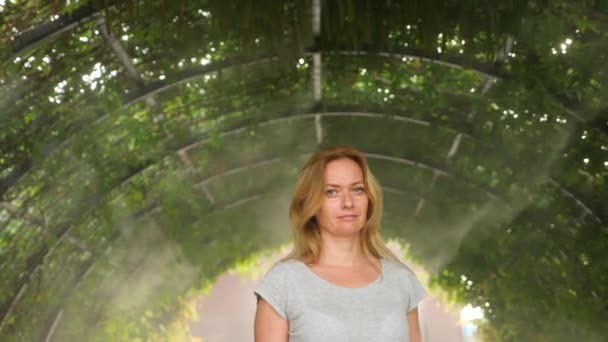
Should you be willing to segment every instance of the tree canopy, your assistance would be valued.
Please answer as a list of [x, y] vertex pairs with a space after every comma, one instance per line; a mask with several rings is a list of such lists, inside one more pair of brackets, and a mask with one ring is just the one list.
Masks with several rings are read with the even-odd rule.
[[59, 1], [0, 0], [0, 326], [2, 341], [58, 340], [163, 340], [177, 330], [189, 292], [206, 287], [229, 267], [290, 240], [286, 208], [298, 168], [319, 146], [347, 143], [363, 150], [384, 189], [385, 211], [383, 235], [410, 244], [410, 254], [430, 272], [432, 283], [457, 301], [482, 307], [485, 313], [484, 334], [491, 341], [602, 341], [608, 306], [608, 2], [600, 0], [424, 1], [153, 0]]

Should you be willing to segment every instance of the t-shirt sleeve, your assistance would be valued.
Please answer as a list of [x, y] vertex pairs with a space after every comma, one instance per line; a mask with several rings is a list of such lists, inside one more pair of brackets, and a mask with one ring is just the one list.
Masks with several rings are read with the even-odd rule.
[[287, 297], [286, 270], [279, 262], [271, 267], [261, 279], [257, 286], [254, 288], [254, 293], [258, 302], [260, 297], [261, 297], [274, 308], [274, 309], [283, 319], [287, 319]]
[[409, 312], [416, 308], [420, 302], [427, 296], [427, 293], [423, 286], [414, 273], [411, 270], [407, 272], [410, 285], [410, 289], [408, 299], [408, 306], [407, 311]]

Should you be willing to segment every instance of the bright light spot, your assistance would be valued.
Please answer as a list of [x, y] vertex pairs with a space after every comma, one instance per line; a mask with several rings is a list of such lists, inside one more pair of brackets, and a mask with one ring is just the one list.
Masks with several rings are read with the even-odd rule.
[[301, 65], [305, 64], [305, 60], [302, 58], [301, 57], [298, 61], [299, 64]]
[[411, 28], [411, 25], [407, 25], [406, 28], [408, 30], [412, 29]]
[[605, 167], [608, 167], [608, 161], [605, 161], [604, 164]]
[[389, 93], [389, 89], [388, 88], [384, 90], [384, 93], [388, 94]]
[[366, 74], [367, 72], [368, 71], [364, 68], [360, 71], [360, 75], [362, 75], [362, 76]]
[[64, 89], [67, 84], [67, 80], [66, 80], [59, 82], [54, 88], [55, 92], [60, 94], [63, 93], [64, 93]]
[[472, 305], [468, 304], [460, 311], [460, 319], [462, 323], [468, 323], [475, 320], [482, 319], [484, 318], [483, 309], [482, 311], [481, 307], [477, 307], [473, 308]]
[[437, 50], [438, 53], [442, 53], [442, 48], [440, 47], [438, 47]]
[[563, 50], [567, 49], [567, 45], [563, 43], [561, 45], [560, 43], [560, 48]]
[[128, 41], [129, 38], [128, 35], [124, 35], [120, 38], [124, 41]]
[[558, 53], [556, 49], [554, 48], [552, 48], [551, 51], [552, 54], [555, 55]]
[[86, 83], [90, 85], [91, 90], [94, 90], [97, 86], [97, 80], [99, 80], [105, 72], [105, 67], [100, 63], [96, 63], [93, 68], [92, 72], [88, 75], [86, 74], [82, 76], [82, 80]]
[[210, 63], [211, 62], [210, 59], [205, 58], [201, 58], [200, 60], [200, 64], [202, 65], [206, 65]]
[[193, 57], [191, 59], [191, 63], [196, 63], [197, 59]]
[[44, 63], [49, 64], [50, 62], [51, 61], [49, 56], [47, 55], [45, 55], [42, 59]]
[[164, 75], [160, 75], [159, 78], [159, 80], [163, 80], [167, 77]]
[[460, 49], [459, 52], [461, 55], [463, 53], [463, 49]]
[[88, 42], [88, 37], [81, 36], [80, 38], [79, 36], [79, 40], [82, 42]]
[[381, 87], [380, 89], [379, 87], [377, 90], [378, 93], [381, 93], [382, 91]]
[[207, 18], [211, 16], [211, 13], [207, 11], [202, 11], [204, 10], [200, 9], [198, 10], [198, 14], [202, 15], [203, 17]]
[[588, 164], [590, 160], [588, 159], [590, 158], [584, 158], [583, 161], [585, 164]]
[[471, 88], [470, 91], [471, 93], [475, 93], [476, 89], [475, 88]]
[[466, 43], [466, 41], [465, 40], [461, 40], [461, 45], [465, 45]]
[[21, 60], [21, 58], [20, 57], [16, 57], [14, 60], [14, 64], [15, 62], [16, 64], [20, 62]]
[[572, 43], [572, 39], [568, 38], [565, 40], [565, 42], [567, 45], [571, 45]]
[[51, 97], [49, 97], [48, 100], [52, 103], [56, 102], [55, 101], [55, 98]]

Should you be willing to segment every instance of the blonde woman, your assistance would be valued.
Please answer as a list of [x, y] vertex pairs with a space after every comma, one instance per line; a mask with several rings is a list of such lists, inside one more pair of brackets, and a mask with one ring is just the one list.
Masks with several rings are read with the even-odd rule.
[[297, 181], [289, 212], [294, 238], [294, 247], [290, 254], [275, 264], [264, 276], [254, 292], [258, 301], [254, 324], [255, 342], [348, 342], [421, 341], [417, 305], [426, 296], [426, 292], [413, 272], [387, 248], [380, 235], [380, 224], [382, 212], [382, 191], [371, 172], [364, 155], [351, 146], [338, 146], [319, 151], [310, 158], [302, 169]]

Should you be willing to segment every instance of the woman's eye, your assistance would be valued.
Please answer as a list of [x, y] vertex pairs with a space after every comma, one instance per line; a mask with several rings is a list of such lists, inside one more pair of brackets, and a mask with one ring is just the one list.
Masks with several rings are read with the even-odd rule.
[[331, 190], [327, 190], [326, 193], [328, 195], [332, 196], [338, 193], [337, 192], [337, 191], [333, 189], [329, 189]]
[[364, 188], [362, 187], [358, 187], [354, 189], [355, 194], [356, 193], [360, 193], [364, 192]]

